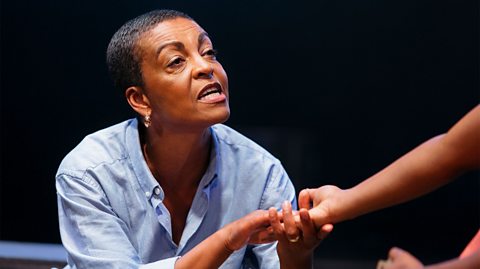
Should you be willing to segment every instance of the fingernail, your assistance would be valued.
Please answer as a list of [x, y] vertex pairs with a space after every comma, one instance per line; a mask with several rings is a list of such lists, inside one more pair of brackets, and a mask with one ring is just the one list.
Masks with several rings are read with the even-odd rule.
[[300, 216], [302, 220], [307, 221], [309, 220], [309, 217], [308, 212], [306, 212], [302, 210], [301, 212], [300, 210]]
[[274, 219], [276, 214], [276, 209], [275, 211], [271, 209], [267, 212], [269, 212], [269, 217], [270, 219]]

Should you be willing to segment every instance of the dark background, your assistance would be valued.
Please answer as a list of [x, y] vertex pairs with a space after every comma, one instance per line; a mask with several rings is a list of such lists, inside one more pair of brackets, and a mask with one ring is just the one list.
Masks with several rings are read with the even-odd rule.
[[[85, 135], [133, 116], [120, 93], [114, 90], [106, 72], [105, 51], [111, 36], [127, 20], [154, 8], [173, 8], [186, 12], [208, 31], [219, 53], [219, 59], [229, 75], [232, 115], [227, 123], [263, 145], [282, 161], [297, 188], [334, 184], [344, 188], [352, 186], [390, 163], [426, 139], [444, 132], [479, 102], [479, 1], [367, 1], [346, 0], [324, 1], [287, 0], [249, 1], [121, 1], [117, 0], [91, 1], [1, 1], [1, 99], [0, 240], [59, 243], [54, 175], [61, 160]], [[472, 172], [436, 192], [401, 206], [381, 211], [337, 225], [333, 234], [316, 250], [317, 257], [329, 259], [376, 259], [385, 257], [390, 246], [397, 245], [411, 251], [426, 263], [456, 257], [480, 226], [479, 172]]]

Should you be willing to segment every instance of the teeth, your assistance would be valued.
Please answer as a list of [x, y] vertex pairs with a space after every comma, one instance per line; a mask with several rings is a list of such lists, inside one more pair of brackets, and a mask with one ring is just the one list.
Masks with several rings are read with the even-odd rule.
[[210, 94], [208, 93], [200, 98], [200, 100], [210, 100], [220, 95], [220, 93], [218, 92], [214, 92]]
[[[202, 95], [200, 98], [201, 99], [205, 98], [206, 96], [211, 95], [215, 93], [219, 93], [221, 92], [218, 88], [214, 87], [207, 89]], [[216, 94], [215, 96], [217, 96]]]
[[216, 88], [211, 88], [207, 90], [205, 94], [209, 94], [216, 91], [220, 91]]

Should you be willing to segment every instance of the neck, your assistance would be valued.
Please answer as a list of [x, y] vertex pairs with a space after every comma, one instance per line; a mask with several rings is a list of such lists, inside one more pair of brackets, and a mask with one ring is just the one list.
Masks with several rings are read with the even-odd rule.
[[208, 166], [210, 153], [211, 136], [210, 129], [205, 129], [198, 132], [181, 132], [169, 133], [165, 131], [158, 133], [152, 128], [148, 128], [144, 134], [144, 140], [142, 144], [144, 156], [152, 173], [163, 189], [169, 189], [178, 191], [192, 189], [196, 189], [200, 180]]

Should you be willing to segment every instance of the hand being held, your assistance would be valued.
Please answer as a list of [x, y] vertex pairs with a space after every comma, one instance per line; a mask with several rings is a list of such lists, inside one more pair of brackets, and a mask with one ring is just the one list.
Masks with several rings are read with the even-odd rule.
[[299, 207], [309, 209], [310, 217], [315, 224], [316, 228], [318, 229], [324, 225], [330, 223], [334, 223], [338, 221], [341, 217], [337, 211], [335, 207], [345, 194], [345, 191], [335, 186], [331, 185], [327, 185], [314, 189], [306, 189], [302, 190], [299, 194]]

